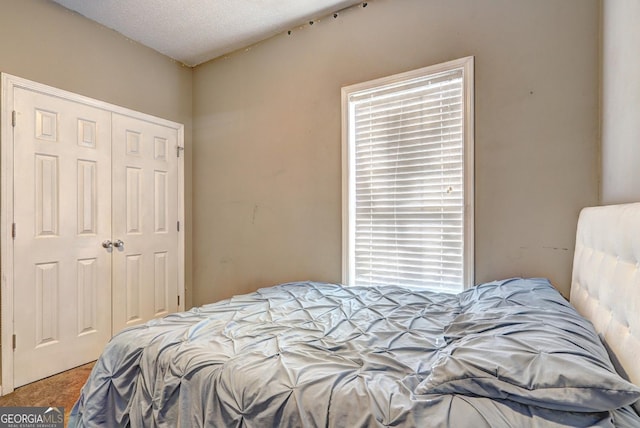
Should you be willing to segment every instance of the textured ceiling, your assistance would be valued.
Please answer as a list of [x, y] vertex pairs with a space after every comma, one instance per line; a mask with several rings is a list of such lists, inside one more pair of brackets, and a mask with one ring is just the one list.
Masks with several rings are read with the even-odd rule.
[[293, 27], [361, 2], [360, 0], [52, 0], [57, 3], [107, 27], [115, 30], [125, 36], [189, 66], [194, 66], [272, 36]]

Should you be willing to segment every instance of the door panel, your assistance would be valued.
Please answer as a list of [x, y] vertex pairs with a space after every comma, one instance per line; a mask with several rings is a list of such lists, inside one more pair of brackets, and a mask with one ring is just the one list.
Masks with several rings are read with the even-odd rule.
[[[13, 129], [12, 138], [2, 138], [2, 150], [13, 170], [6, 178], [6, 186], [13, 191], [10, 204], [4, 203], [1, 211], [6, 220], [1, 237], [6, 252], [3, 265], [8, 287], [2, 289], [5, 328], [2, 336], [3, 358], [2, 377], [6, 391], [96, 359], [112, 335], [124, 327], [137, 324], [178, 310], [177, 298], [183, 287], [181, 278], [183, 242], [176, 229], [181, 203], [179, 185], [183, 179], [176, 151], [182, 137], [182, 126], [165, 121], [160, 125], [151, 117], [14, 77], [6, 81], [3, 74], [3, 93], [11, 94], [6, 105], [14, 110], [14, 126], [2, 115], [3, 130]], [[15, 225], [15, 239], [10, 232], [12, 218]], [[101, 246], [114, 241], [116, 246]]]
[[17, 233], [14, 243], [14, 332], [16, 336], [14, 359], [14, 387], [19, 386], [95, 359], [111, 336], [111, 313], [97, 308], [111, 308], [111, 250], [102, 247], [100, 242], [111, 239], [111, 112], [33, 91], [16, 88], [14, 94], [14, 107], [19, 118], [14, 133], [14, 218]]
[[114, 249], [113, 260], [113, 329], [114, 333], [126, 327], [177, 311], [178, 285], [178, 159], [176, 155], [178, 143], [178, 133], [176, 129], [113, 113], [112, 123], [113, 153], [113, 241], [123, 241], [123, 246]]

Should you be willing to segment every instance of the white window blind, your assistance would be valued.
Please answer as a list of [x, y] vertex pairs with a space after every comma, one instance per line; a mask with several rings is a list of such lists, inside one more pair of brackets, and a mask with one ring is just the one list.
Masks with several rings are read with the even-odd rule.
[[425, 69], [406, 78], [394, 78], [390, 81], [346, 93], [347, 110], [348, 178], [348, 283], [355, 285], [396, 285], [422, 287], [449, 292], [462, 291], [468, 279], [465, 235], [470, 232], [465, 214], [468, 163], [466, 145], [465, 115], [468, 111], [468, 98], [465, 93], [465, 68], [456, 63], [454, 67], [439, 67], [435, 73]]

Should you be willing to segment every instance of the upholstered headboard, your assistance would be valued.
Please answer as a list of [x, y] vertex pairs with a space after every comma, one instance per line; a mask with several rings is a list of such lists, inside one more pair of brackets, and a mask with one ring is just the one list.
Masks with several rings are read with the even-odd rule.
[[[608, 348], [621, 373], [635, 384], [640, 386], [640, 203], [586, 208], [582, 210], [578, 222], [570, 301], [583, 316], [591, 321]], [[636, 402], [635, 408], [640, 411], [640, 405]]]

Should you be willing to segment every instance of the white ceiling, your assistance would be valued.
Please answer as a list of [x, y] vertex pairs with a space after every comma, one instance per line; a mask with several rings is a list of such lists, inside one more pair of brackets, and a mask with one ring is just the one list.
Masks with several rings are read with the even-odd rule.
[[361, 0], [52, 0], [57, 3], [107, 27], [115, 30], [125, 36], [189, 66], [194, 66], [265, 39], [281, 32], [361, 2]]

